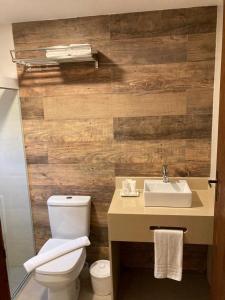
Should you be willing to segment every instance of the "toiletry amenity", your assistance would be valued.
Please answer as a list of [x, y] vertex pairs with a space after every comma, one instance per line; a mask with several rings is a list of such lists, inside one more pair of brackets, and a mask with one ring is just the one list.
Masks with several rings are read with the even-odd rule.
[[128, 194], [129, 193], [135, 192], [136, 190], [136, 181], [131, 179], [127, 179], [123, 181], [122, 184], [123, 192]]
[[130, 179], [125, 179], [122, 183], [122, 187], [121, 196], [129, 197], [130, 196], [139, 196], [139, 192], [136, 189], [136, 180]]
[[71, 252], [90, 245], [90, 241], [89, 241], [88, 237], [84, 236], [73, 240], [71, 240], [62, 245], [55, 247], [55, 248], [41, 254], [39, 254], [33, 257], [24, 263], [24, 267], [29, 274], [31, 272], [38, 267], [59, 257]]
[[166, 278], [172, 279], [174, 280], [181, 281], [182, 277], [183, 250], [183, 230], [164, 230], [160, 229], [154, 231], [154, 239], [155, 257], [154, 276], [159, 279]]

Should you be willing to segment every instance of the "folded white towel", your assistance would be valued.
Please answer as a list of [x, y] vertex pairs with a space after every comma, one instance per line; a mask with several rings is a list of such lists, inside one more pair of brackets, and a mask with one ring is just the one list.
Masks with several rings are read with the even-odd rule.
[[88, 237], [84, 236], [73, 240], [71, 240], [62, 245], [55, 247], [55, 248], [45, 252], [37, 255], [33, 257], [24, 263], [24, 267], [28, 273], [32, 272], [33, 270], [42, 265], [57, 258], [75, 250], [91, 245], [89, 240]]
[[154, 274], [155, 278], [169, 278], [174, 280], [181, 281], [182, 277], [183, 250], [183, 230], [159, 230], [154, 230], [154, 237], [155, 259], [155, 263]]

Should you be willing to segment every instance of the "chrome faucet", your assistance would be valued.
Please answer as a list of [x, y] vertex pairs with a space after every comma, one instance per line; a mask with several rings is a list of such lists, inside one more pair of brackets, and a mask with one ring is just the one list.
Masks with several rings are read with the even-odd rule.
[[168, 183], [169, 182], [168, 171], [168, 166], [167, 165], [163, 165], [162, 167], [162, 171], [163, 181], [164, 183]]

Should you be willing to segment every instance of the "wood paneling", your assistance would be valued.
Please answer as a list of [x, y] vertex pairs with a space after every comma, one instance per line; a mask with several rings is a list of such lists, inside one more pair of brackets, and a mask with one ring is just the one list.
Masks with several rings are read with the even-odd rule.
[[[167, 115], [181, 115], [186, 114], [187, 102], [186, 104], [187, 98], [186, 92], [181, 93], [148, 94], [139, 93], [141, 94], [102, 94], [90, 95], [86, 94], [54, 97], [44, 97], [44, 112], [46, 120], [67, 120], [74, 119], [74, 111], [81, 118], [102, 118], [125, 117], [135, 117]], [[207, 98], [208, 91], [205, 96]], [[93, 111], [93, 104], [95, 108]]]
[[[107, 66], [103, 66], [97, 70], [93, 67], [93, 63], [91, 64], [62, 64], [60, 67], [54, 68], [50, 71], [35, 71], [27, 73], [20, 73], [20, 86], [23, 87], [21, 97], [37, 96], [55, 96], [80, 94], [84, 94], [109, 93], [112, 91], [111, 84], [112, 77], [112, 73], [111, 69]], [[120, 77], [122, 71], [118, 67], [114, 67], [117, 69], [118, 75]]]
[[193, 161], [193, 157], [194, 158], [199, 162], [204, 162], [206, 163], [210, 161], [211, 144], [211, 140], [209, 139], [196, 139], [194, 140], [188, 140], [186, 141], [185, 158], [186, 161]]
[[[161, 175], [162, 163], [168, 162], [170, 176], [208, 176], [210, 167], [211, 127], [214, 69], [216, 18], [216, 7], [197, 8], [161, 11], [48, 21], [13, 24], [13, 30], [16, 49], [26, 49], [74, 43], [91, 43], [99, 52], [99, 70], [94, 69], [93, 64], [66, 64], [40, 71], [24, 72], [23, 68], [18, 68], [20, 87], [21, 104], [35, 234], [36, 248], [39, 249], [50, 235], [46, 201], [50, 195], [58, 194], [86, 194], [92, 196], [91, 218], [91, 239], [92, 245], [88, 250], [88, 259], [91, 261], [108, 256], [107, 229], [107, 212], [113, 193], [115, 175], [134, 176], [148, 176]], [[188, 250], [190, 258], [184, 260], [192, 267], [196, 262], [196, 256], [200, 261], [196, 268], [200, 268], [204, 258], [194, 247]]]
[[123, 72], [121, 76], [121, 69], [116, 68], [112, 68], [112, 91], [116, 93], [124, 93], [131, 92], [129, 93], [146, 92], [166, 92], [183, 91], [189, 88], [208, 88], [212, 87], [214, 75], [214, 60], [208, 60], [210, 61], [189, 62], [165, 64], [137, 65], [130, 65], [123, 68]]
[[[32, 185], [64, 185], [62, 186], [73, 185], [79, 187], [85, 186], [91, 188], [91, 186], [102, 188], [109, 185], [110, 186], [114, 184], [114, 169], [111, 167], [107, 168], [103, 168], [97, 164], [85, 165], [87, 164], [29, 164], [28, 168], [30, 183]], [[89, 180], [86, 179], [89, 178]]]
[[98, 119], [100, 118], [92, 119], [80, 119], [78, 115], [77, 118], [75, 116], [74, 120], [64, 120], [66, 121], [59, 120], [55, 121], [47, 122], [48, 129], [47, 129], [49, 137], [49, 141], [50, 145], [61, 145], [70, 144], [78, 142], [83, 142], [112, 141], [113, 137], [112, 129], [113, 125], [112, 119]]
[[130, 164], [141, 163], [151, 163], [158, 162], [163, 163], [163, 158], [166, 157], [169, 163], [183, 161], [185, 153], [185, 140], [176, 141], [176, 147], [174, 147], [174, 141], [163, 141], [163, 145], [157, 142], [145, 141], [126, 142], [115, 142], [111, 144], [107, 143], [77, 143], [76, 145], [65, 147], [55, 147], [49, 148], [48, 154], [49, 162], [52, 163], [56, 163], [83, 164], [81, 163], [90, 164], [96, 164], [105, 166], [112, 165], [116, 163], [126, 163]]
[[112, 196], [114, 189], [114, 182], [113, 185], [109, 184], [103, 190], [99, 188], [99, 185], [95, 185], [89, 186], [88, 182], [86, 182], [86, 184], [81, 187], [74, 185], [74, 184], [70, 186], [68, 185], [64, 186], [60, 185], [50, 185], [52, 186], [46, 185], [30, 185], [30, 189], [32, 204], [37, 206], [39, 205], [43, 206], [47, 205], [46, 199], [47, 199], [52, 195], [70, 195], [74, 194], [81, 195], [86, 193], [91, 194], [93, 203], [107, 204], [111, 202]]
[[212, 101], [213, 97], [213, 88], [207, 89], [208, 88], [205, 88], [201, 89], [189, 89], [187, 92], [187, 113], [190, 114], [196, 114], [194, 113], [201, 114], [210, 114], [212, 113], [213, 103]]
[[215, 43], [216, 35], [213, 31], [212, 33], [198, 34], [189, 35], [188, 37], [187, 50], [187, 60], [190, 61], [200, 61], [205, 60], [214, 59], [215, 47], [214, 48]]
[[194, 114], [196, 115], [174, 116], [151, 117], [121, 118], [114, 118], [114, 138], [117, 140], [157, 140], [178, 139], [182, 139], [205, 138], [210, 137], [212, 124], [211, 114]]
[[111, 35], [112, 39], [136, 38], [154, 36], [176, 35], [198, 33], [215, 32], [216, 20], [216, 7], [207, 7], [205, 8], [199, 8], [185, 9], [161, 11], [157, 11], [141, 13], [115, 15], [111, 16]]
[[35, 98], [36, 97], [28, 97], [26, 98], [20, 98], [21, 100], [21, 106], [22, 116], [23, 120], [32, 119], [36, 120], [40, 119], [44, 119], [43, 99], [44, 98], [39, 97]]
[[[187, 52], [186, 53], [187, 43], [187, 35], [181, 35], [173, 36], [169, 35], [164, 37], [160, 36], [159, 37], [137, 38], [129, 39], [111, 40], [108, 44], [108, 51], [107, 55], [108, 59], [108, 63], [113, 63], [122, 65], [127, 64], [137, 65], [138, 64], [156, 64], [169, 63], [182, 62], [186, 60]], [[176, 52], [176, 55], [173, 53]]]
[[[180, 161], [169, 163], [169, 176], [182, 177], [190, 176], [205, 177], [210, 171], [210, 161], [206, 162], [198, 161], [195, 159], [188, 162], [178, 162]], [[152, 177], [153, 176], [162, 176], [162, 163], [158, 162], [152, 163], [137, 163], [131, 164], [121, 163], [115, 165], [115, 176], [140, 176], [147, 177], [150, 173]], [[167, 163], [166, 156], [162, 161], [163, 163]]]
[[103, 39], [101, 40], [109, 39], [110, 35], [109, 26], [109, 16], [99, 16], [95, 17], [89, 17], [70, 19], [47, 21], [43, 22], [39, 22], [19, 23], [14, 26], [13, 30], [14, 38], [17, 44], [31, 44], [31, 45], [35, 42], [43, 43], [47, 43], [51, 41], [55, 41], [57, 43], [64, 43], [66, 39], [67, 42], [74, 43], [85, 43], [90, 40], [94, 40]]
[[[37, 119], [33, 119], [34, 115], [35, 114], [30, 114], [31, 117], [27, 119], [23, 120], [23, 126], [24, 138], [26, 153], [27, 162], [28, 164], [33, 163], [47, 163], [48, 161], [48, 136], [47, 127], [44, 121], [45, 120], [39, 120], [38, 116]], [[27, 114], [26, 109], [24, 114]], [[22, 108], [23, 110], [23, 105]]]

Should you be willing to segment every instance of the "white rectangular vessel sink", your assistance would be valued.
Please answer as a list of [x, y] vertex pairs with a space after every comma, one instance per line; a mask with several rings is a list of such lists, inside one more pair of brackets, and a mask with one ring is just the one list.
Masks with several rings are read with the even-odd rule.
[[167, 183], [164, 183], [163, 180], [157, 179], [150, 180], [144, 180], [144, 205], [147, 206], [170, 207], [191, 207], [192, 203], [192, 193], [186, 180], [172, 180]]

